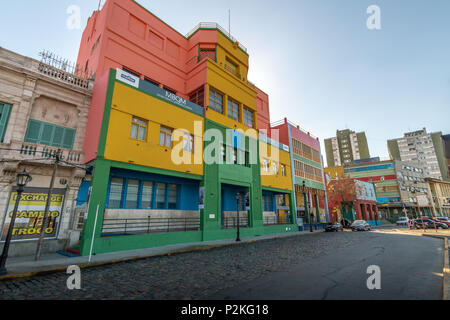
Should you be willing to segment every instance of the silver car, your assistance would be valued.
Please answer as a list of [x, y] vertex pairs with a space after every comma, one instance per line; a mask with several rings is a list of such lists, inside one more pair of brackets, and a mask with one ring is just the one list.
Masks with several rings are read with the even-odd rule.
[[353, 222], [351, 226], [352, 231], [370, 231], [371, 229], [371, 227], [369, 223], [368, 223], [364, 220], [357, 220]]

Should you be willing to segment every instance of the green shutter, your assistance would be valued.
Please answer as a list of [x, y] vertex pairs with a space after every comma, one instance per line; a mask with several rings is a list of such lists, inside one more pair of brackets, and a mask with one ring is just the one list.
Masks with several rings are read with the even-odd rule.
[[52, 146], [58, 147], [62, 147], [63, 138], [64, 136], [65, 128], [61, 127], [57, 126], [59, 127], [55, 127], [54, 132], [52, 143]]
[[41, 137], [40, 142], [42, 144], [51, 146], [52, 144], [55, 128], [55, 126], [51, 124], [45, 123], [44, 123]]
[[76, 132], [76, 130], [59, 126], [54, 125], [49, 123], [41, 122], [30, 118], [25, 138], [25, 142], [27, 142], [46, 145], [61, 148], [73, 149]]
[[30, 119], [29, 121], [27, 130], [25, 138], [25, 142], [35, 143], [39, 143], [41, 132], [43, 125], [44, 124], [40, 122], [35, 120]]
[[67, 128], [65, 128], [65, 132], [63, 142], [63, 148], [72, 149], [73, 147], [75, 138], [76, 130]]
[[11, 107], [10, 105], [0, 103], [0, 142], [3, 142], [4, 137], [6, 130], [9, 118]]

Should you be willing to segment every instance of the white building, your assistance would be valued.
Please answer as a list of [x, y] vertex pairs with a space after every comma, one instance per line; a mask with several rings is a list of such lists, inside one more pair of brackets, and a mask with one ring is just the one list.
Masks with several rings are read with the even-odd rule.
[[[388, 146], [391, 159], [395, 159], [403, 161], [407, 161], [419, 162], [424, 170], [425, 177], [442, 180], [443, 178], [440, 161], [444, 161], [442, 152], [441, 133], [427, 133], [425, 128], [421, 130], [404, 134], [403, 138], [396, 139], [388, 141]], [[440, 142], [440, 145], [436, 143], [436, 140]], [[440, 147], [440, 151], [436, 149]]]
[[56, 152], [62, 153], [65, 162], [61, 163], [56, 173], [55, 190], [50, 209], [50, 217], [42, 252], [60, 250], [78, 241], [77, 221], [80, 217], [74, 216], [75, 202], [82, 179], [85, 177], [83, 147], [86, 125], [91, 102], [93, 82], [73, 75], [54, 66], [0, 48], [0, 225], [1, 241], [5, 240], [15, 196], [16, 175], [24, 169], [31, 174], [32, 180], [25, 190], [19, 208], [19, 213], [16, 222], [9, 256], [29, 255], [34, 254], [42, 220], [46, 198], [53, 170], [54, 156]]

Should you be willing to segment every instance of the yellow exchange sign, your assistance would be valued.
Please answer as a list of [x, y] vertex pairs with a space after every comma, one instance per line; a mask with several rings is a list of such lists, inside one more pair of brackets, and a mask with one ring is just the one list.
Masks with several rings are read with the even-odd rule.
[[[21, 195], [12, 236], [12, 241], [20, 241], [37, 239], [41, 232], [47, 198], [48, 189], [40, 189], [43, 191], [29, 192], [25, 192]], [[57, 190], [51, 197], [50, 206], [48, 214], [47, 224], [45, 227], [45, 238], [56, 238], [62, 213], [64, 198], [64, 190]], [[17, 198], [17, 192], [13, 191], [11, 195], [4, 224], [2, 230], [2, 234], [1, 241], [4, 241], [6, 237]]]

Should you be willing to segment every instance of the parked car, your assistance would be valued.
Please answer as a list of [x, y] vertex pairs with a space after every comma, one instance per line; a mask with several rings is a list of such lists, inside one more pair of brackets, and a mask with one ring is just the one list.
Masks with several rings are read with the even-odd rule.
[[343, 231], [344, 228], [343, 228], [342, 224], [338, 223], [328, 223], [325, 227], [325, 231], [328, 232], [334, 232]]
[[450, 219], [446, 217], [438, 217], [434, 219], [436, 222], [443, 223], [449, 226], [450, 228]]
[[397, 226], [408, 226], [409, 224], [409, 218], [407, 217], [399, 217], [398, 221], [396, 223]]
[[352, 231], [370, 231], [371, 229], [371, 227], [369, 223], [368, 223], [364, 220], [357, 220], [353, 222], [351, 226]]
[[[414, 220], [414, 224], [413, 224], [412, 228], [419, 229], [423, 229], [425, 225], [426, 230], [427, 229], [434, 229], [436, 225], [437, 230], [438, 229], [449, 229], [450, 227], [450, 226], [446, 224], [441, 222], [433, 221], [432, 219], [426, 218], [420, 219], [422, 218], [417, 218], [419, 219]], [[423, 220], [423, 224], [422, 222]]]

